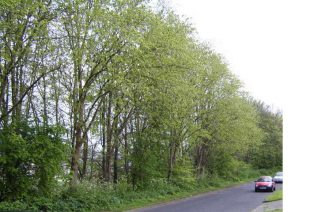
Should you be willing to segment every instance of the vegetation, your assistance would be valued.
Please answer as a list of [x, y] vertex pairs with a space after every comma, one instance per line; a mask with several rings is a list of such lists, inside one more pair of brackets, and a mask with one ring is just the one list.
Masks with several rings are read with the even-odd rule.
[[257, 176], [282, 167], [282, 114], [271, 111], [269, 107], [243, 92], [240, 81], [231, 73], [221, 56], [196, 39], [193, 27], [168, 8], [147, 0], [48, 0], [38, 1], [6, 0], [0, 2], [0, 210], [83, 211], [110, 210], [127, 207], [139, 201], [148, 202], [198, 191], [204, 188], [213, 188]]
[[278, 190], [272, 194], [268, 196], [267, 196], [265, 201], [268, 202], [280, 200], [284, 199], [283, 198], [283, 190]]

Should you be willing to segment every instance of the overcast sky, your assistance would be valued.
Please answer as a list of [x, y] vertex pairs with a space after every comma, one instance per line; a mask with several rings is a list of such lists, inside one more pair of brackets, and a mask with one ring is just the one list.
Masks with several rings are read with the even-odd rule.
[[297, 15], [301, 9], [297, 4], [286, 4], [287, 1], [269, 0], [264, 1], [252, 0], [167, 0], [178, 14], [182, 14], [189, 18], [196, 28], [200, 37], [204, 41], [208, 41], [215, 50], [224, 56], [232, 72], [238, 76], [244, 84], [246, 91], [256, 98], [263, 101], [277, 109], [283, 110], [283, 90], [286, 72], [288, 67], [283, 63], [288, 62], [288, 58], [293, 48], [288, 45], [293, 45], [291, 35], [293, 38], [293, 21], [298, 25], [300, 20]]

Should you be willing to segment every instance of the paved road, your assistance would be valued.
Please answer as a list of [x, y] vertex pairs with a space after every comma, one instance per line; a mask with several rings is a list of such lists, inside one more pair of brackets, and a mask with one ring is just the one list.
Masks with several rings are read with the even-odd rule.
[[[131, 212], [250, 212], [255, 208], [262, 204], [263, 201], [267, 195], [271, 194], [271, 192], [254, 192], [254, 182], [253, 182], [218, 191], [203, 194], [193, 197], [167, 203], [158, 205], [148, 208], [144, 208], [132, 210]], [[282, 185], [277, 183], [277, 189], [281, 189]]]

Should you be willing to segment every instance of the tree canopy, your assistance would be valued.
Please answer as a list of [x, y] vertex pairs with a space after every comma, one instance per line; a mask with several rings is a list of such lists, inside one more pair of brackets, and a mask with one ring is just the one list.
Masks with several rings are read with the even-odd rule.
[[0, 192], [0, 201], [17, 200], [32, 191], [36, 195], [50, 196], [58, 182], [62, 182], [74, 191], [82, 181], [88, 180], [115, 184], [125, 182], [133, 189], [146, 188], [154, 180], [165, 180], [171, 183], [190, 183], [200, 179], [218, 176], [228, 179], [237, 179], [241, 167], [270, 168], [282, 166], [282, 114], [271, 111], [266, 104], [253, 99], [243, 92], [241, 82], [229, 69], [223, 58], [206, 44], [196, 39], [194, 27], [166, 7], [154, 9], [150, 1], [142, 0], [51, 0], [37, 1], [8, 0], [0, 2]]

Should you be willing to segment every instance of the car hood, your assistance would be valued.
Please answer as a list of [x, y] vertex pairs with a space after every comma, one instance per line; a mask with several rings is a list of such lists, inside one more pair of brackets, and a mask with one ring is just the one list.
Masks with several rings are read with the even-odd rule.
[[261, 186], [265, 186], [270, 185], [273, 183], [271, 182], [256, 182], [256, 185]]
[[283, 179], [283, 176], [275, 176], [274, 179]]

